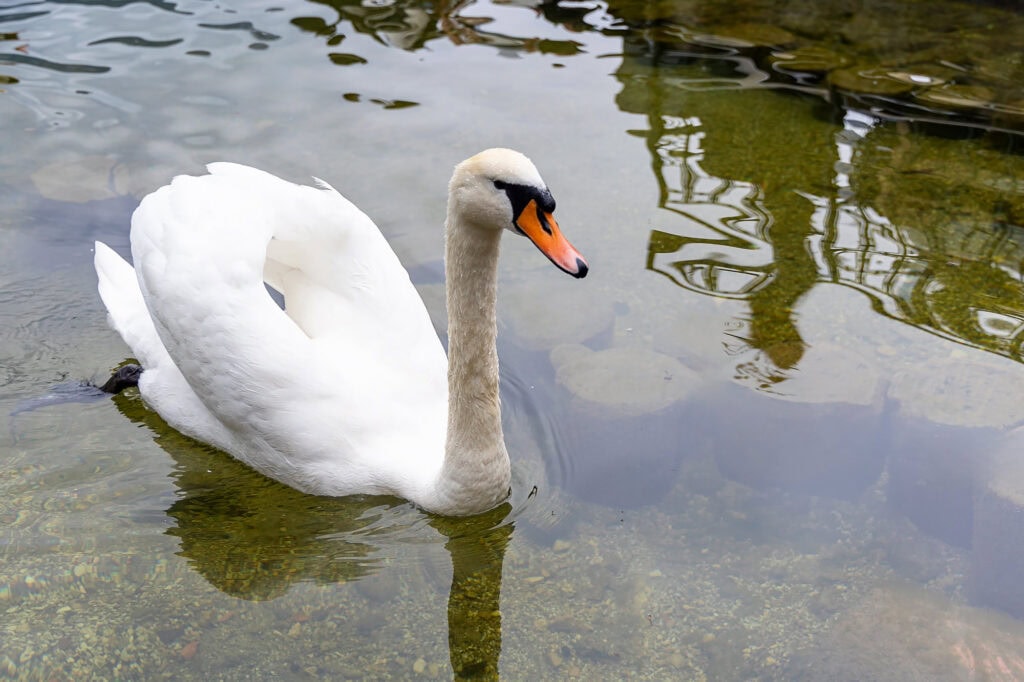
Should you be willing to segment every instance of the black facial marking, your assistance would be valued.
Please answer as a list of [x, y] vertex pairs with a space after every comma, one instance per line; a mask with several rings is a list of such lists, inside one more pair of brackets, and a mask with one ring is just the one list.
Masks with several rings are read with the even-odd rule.
[[[516, 219], [521, 214], [532, 199], [536, 202], [538, 221], [546, 233], [550, 235], [552, 231], [545, 214], [555, 211], [555, 201], [550, 192], [547, 188], [539, 188], [534, 186], [509, 183], [499, 180], [494, 180], [494, 186], [498, 189], [504, 191], [508, 197], [513, 209], [513, 214]], [[520, 228], [514, 224], [515, 231], [522, 233]]]
[[547, 219], [547, 215], [538, 205], [537, 212], [538, 221], [542, 228], [548, 235], [552, 235], [552, 229]]

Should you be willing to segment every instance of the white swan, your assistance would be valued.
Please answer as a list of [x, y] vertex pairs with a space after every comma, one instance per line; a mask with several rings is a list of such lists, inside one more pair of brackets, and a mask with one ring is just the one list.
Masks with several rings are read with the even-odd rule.
[[[423, 303], [399, 261], [371, 219], [323, 181], [318, 188], [296, 185], [247, 166], [216, 162], [203, 177], [180, 176], [144, 199], [132, 217], [131, 246], [135, 269], [106, 245], [96, 242], [95, 260], [100, 294], [112, 323], [143, 366], [138, 385], [144, 400], [178, 431], [220, 448], [264, 474], [305, 492], [324, 495], [391, 494], [439, 514], [466, 515], [489, 510], [509, 496], [510, 465], [501, 430], [495, 306], [499, 239], [504, 229], [528, 236], [556, 266], [579, 279], [587, 274], [588, 264], [562, 235], [552, 215], [555, 203], [534, 165], [522, 153], [491, 148], [457, 165], [450, 182], [446, 226], [446, 263], [449, 352], [447, 360]], [[285, 296], [285, 312], [269, 297], [264, 281]]]

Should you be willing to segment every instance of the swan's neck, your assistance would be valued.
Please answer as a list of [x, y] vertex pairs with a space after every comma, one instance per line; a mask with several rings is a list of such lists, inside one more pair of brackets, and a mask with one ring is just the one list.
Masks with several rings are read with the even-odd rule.
[[510, 482], [510, 465], [502, 434], [499, 395], [499, 375], [496, 345], [496, 310], [497, 264], [501, 230], [481, 228], [463, 223], [456, 208], [450, 207], [446, 228], [446, 299], [449, 322], [448, 374], [449, 402], [445, 457], [438, 488], [448, 513], [469, 514], [485, 511], [495, 506], [508, 496]]

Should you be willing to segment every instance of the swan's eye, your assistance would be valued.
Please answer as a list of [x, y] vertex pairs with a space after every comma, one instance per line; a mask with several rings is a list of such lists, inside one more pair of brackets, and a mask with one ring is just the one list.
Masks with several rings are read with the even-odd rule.
[[519, 214], [531, 200], [535, 200], [540, 207], [546, 211], [553, 212], [556, 204], [550, 193], [546, 188], [506, 182], [501, 180], [494, 180], [493, 183], [496, 189], [505, 192], [511, 202], [515, 215]]

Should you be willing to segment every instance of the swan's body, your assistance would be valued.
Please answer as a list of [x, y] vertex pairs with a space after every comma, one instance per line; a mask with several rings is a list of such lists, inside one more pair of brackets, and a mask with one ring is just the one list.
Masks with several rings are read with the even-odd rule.
[[[450, 182], [446, 238], [447, 303], [449, 314], [449, 362], [419, 296], [392, 250], [371, 220], [330, 186], [303, 187], [246, 166], [220, 163], [209, 166], [210, 175], [179, 178], [145, 198], [132, 218], [131, 241], [135, 269], [103, 244], [97, 242], [95, 260], [101, 294], [113, 326], [132, 349], [144, 369], [138, 386], [146, 402], [177, 430], [218, 447], [265, 474], [305, 492], [324, 495], [393, 494], [438, 513], [458, 515], [482, 512], [502, 502], [509, 492], [510, 468], [501, 430], [495, 333], [496, 259], [503, 228], [526, 234], [559, 268], [582, 278], [588, 267], [562, 235], [550, 214], [555, 206], [538, 172], [525, 156], [508, 150], [488, 150], [458, 165]], [[267, 293], [264, 281], [284, 295], [286, 311], [282, 311]]]

